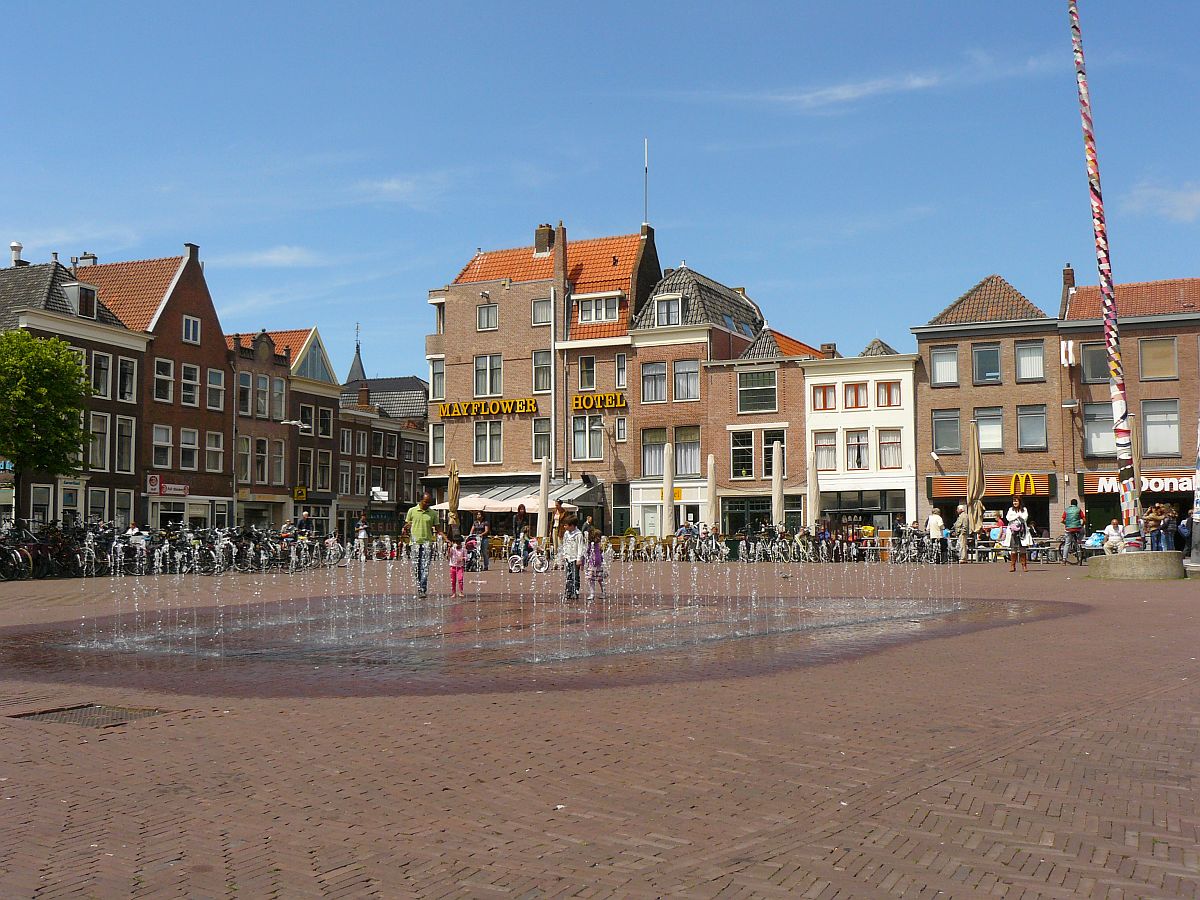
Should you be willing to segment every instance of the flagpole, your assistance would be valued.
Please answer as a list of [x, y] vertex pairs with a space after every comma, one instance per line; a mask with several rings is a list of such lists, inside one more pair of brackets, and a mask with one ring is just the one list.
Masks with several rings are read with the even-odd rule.
[[1109, 382], [1117, 460], [1123, 532], [1126, 546], [1131, 549], [1142, 549], [1142, 539], [1139, 519], [1140, 503], [1140, 485], [1135, 483], [1131, 428], [1120, 347], [1117, 308], [1109, 252], [1109, 246], [1089, 92], [1085, 67], [1077, 0], [1068, 0], [1068, 7], [1084, 142], [1100, 290], [1102, 301], [1104, 335], [1109, 373]]
[[643, 223], [649, 223], [648, 214], [648, 137], [644, 139], [644, 208]]

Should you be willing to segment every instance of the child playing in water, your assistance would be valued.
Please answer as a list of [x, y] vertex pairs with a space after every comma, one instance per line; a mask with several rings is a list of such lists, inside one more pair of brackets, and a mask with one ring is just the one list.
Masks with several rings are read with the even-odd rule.
[[464, 582], [464, 567], [467, 554], [463, 547], [463, 539], [461, 535], [455, 535], [448, 556], [449, 568], [451, 579], [451, 597], [465, 597]]
[[598, 585], [601, 599], [605, 598], [605, 576], [603, 555], [601, 545], [601, 532], [597, 529], [592, 529], [589, 535], [589, 541], [585, 558], [589, 588], [587, 599], [589, 601], [594, 600]]

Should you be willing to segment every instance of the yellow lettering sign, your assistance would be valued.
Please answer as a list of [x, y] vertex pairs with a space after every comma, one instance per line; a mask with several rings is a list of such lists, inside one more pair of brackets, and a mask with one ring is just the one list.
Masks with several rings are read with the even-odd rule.
[[537, 414], [537, 402], [535, 398], [478, 400], [457, 402], [442, 402], [438, 404], [438, 414], [443, 419], [488, 415]]
[[572, 411], [581, 411], [616, 409], [623, 409], [627, 407], [626, 398], [623, 393], [607, 393], [585, 394], [575, 395], [572, 399]]
[[1010, 492], [1014, 495], [1037, 495], [1036, 486], [1034, 477], [1032, 473], [1015, 473], [1010, 480]]

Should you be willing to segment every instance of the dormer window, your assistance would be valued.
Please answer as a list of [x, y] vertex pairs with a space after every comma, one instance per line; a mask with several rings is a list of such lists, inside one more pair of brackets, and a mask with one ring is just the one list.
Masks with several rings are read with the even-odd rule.
[[96, 319], [97, 293], [94, 287], [78, 283], [71, 283], [63, 286], [64, 292], [73, 312], [80, 318]]
[[186, 343], [199, 345], [201, 341], [201, 323], [199, 318], [184, 315], [183, 318], [183, 331], [182, 340]]
[[680, 325], [680, 303], [678, 298], [658, 299], [656, 306], [656, 326]]
[[619, 298], [615, 296], [583, 299], [579, 301], [579, 323], [588, 323], [617, 321], [619, 313]]

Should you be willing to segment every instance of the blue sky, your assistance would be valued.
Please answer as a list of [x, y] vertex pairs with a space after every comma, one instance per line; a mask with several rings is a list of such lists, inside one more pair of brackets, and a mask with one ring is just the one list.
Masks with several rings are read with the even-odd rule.
[[[103, 262], [177, 254], [185, 240], [198, 243], [226, 331], [318, 325], [342, 375], [351, 359], [355, 321], [363, 322], [363, 354], [369, 375], [424, 373], [423, 336], [431, 324], [425, 292], [450, 281], [476, 249], [527, 245], [537, 222], [565, 220], [570, 238], [633, 232], [642, 220], [642, 138], [651, 146], [650, 212], [663, 265], [687, 264], [727, 284], [745, 286], [780, 331], [856, 353], [874, 336], [911, 350], [910, 325], [925, 322], [980, 278], [998, 271], [1044, 309], [1056, 309], [1061, 265], [1072, 260], [1082, 284], [1096, 277], [1065, 2], [890, 2], [757, 4], [609, 3], [518, 4], [276, 3], [6, 4], [6, 48], [0, 59], [5, 98], [0, 238], [21, 240], [31, 261], [95, 251]], [[1200, 275], [1200, 177], [1197, 173], [1200, 6], [1190, 2], [1137, 3], [1083, 0], [1082, 17], [1117, 281]]]

